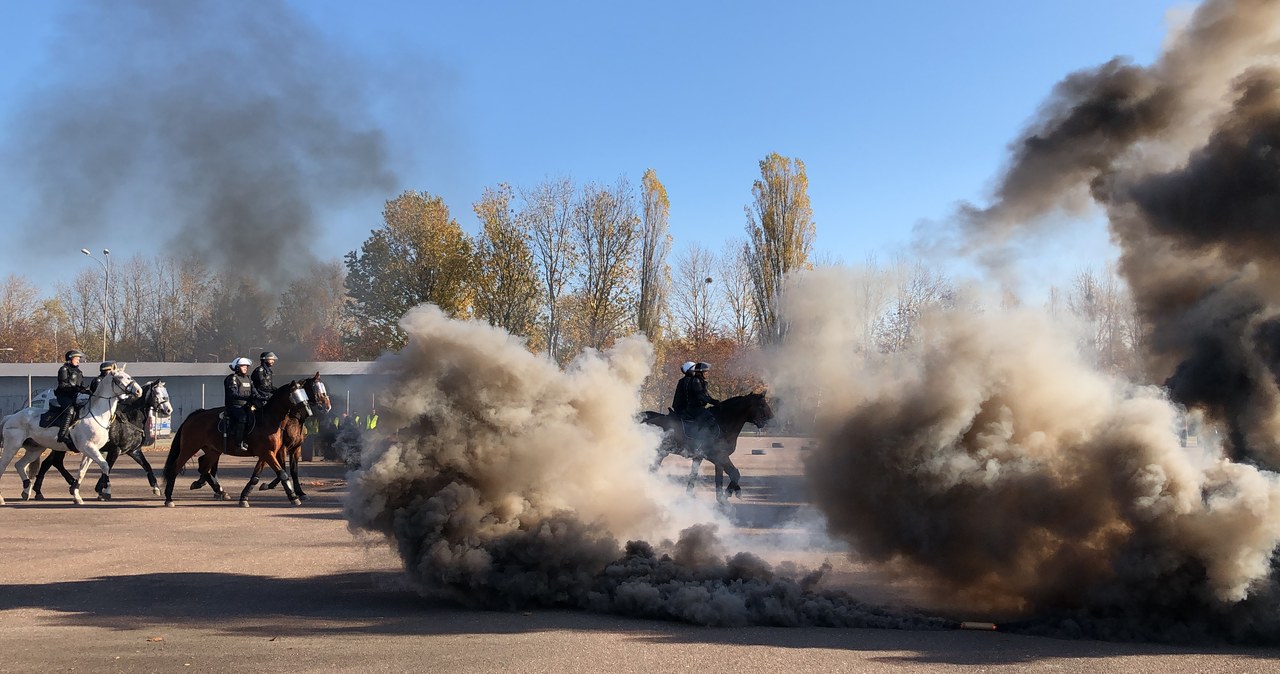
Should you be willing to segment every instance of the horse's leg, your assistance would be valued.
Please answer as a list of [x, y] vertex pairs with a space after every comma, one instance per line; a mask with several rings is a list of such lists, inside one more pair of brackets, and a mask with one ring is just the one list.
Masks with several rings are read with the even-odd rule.
[[23, 486], [21, 496], [23, 501], [29, 500], [31, 496], [32, 479], [31, 478], [31, 467], [39, 465], [39, 458], [43, 452], [43, 449], [32, 449], [28, 448], [23, 457], [15, 463], [15, 469], [21, 477]]
[[740, 472], [733, 463], [730, 456], [725, 455], [722, 462], [723, 469], [728, 475], [729, 479], [729, 483], [726, 489], [726, 497], [737, 495], [741, 499], [741, 488], [739, 484]]
[[[17, 434], [5, 433], [3, 453], [0, 456], [0, 478], [9, 466], [17, 452], [22, 448], [22, 442], [23, 438], [15, 437]], [[0, 505], [5, 505], [5, 500], [0, 492]]]
[[74, 479], [65, 466], [65, 452], [57, 451], [52, 451], [41, 463], [34, 483], [33, 496], [34, 500], [44, 500], [42, 492], [42, 485], [45, 475], [51, 467], [56, 468], [69, 487], [74, 483]]
[[154, 495], [160, 495], [161, 491], [153, 468], [147, 460], [144, 453], [141, 448], [137, 448], [126, 453], [145, 471], [148, 482], [152, 490]]
[[190, 486], [190, 490], [196, 490], [206, 485], [208, 482], [204, 476], [208, 469], [209, 457], [208, 453], [201, 453], [197, 460], [198, 464], [198, 479], [192, 482]]
[[700, 474], [700, 469], [703, 459], [699, 457], [692, 458], [690, 473], [686, 481], [686, 493], [693, 493]]
[[248, 498], [255, 485], [257, 485], [260, 479], [260, 473], [266, 465], [264, 461], [259, 459], [255, 466], [250, 478], [240, 495], [239, 506], [245, 508], [250, 507]]
[[169, 454], [166, 458], [164, 469], [165, 483], [165, 497], [164, 506], [169, 507], [175, 507], [172, 497], [172, 493], [179, 471], [199, 448], [193, 450], [182, 447], [182, 427], [179, 427], [179, 431], [172, 440]]
[[649, 472], [656, 473], [659, 469], [664, 459], [670, 454], [670, 450], [665, 448], [665, 445], [660, 445], [656, 452], [656, 456], [654, 461], [650, 467]]
[[215, 500], [229, 500], [229, 496], [226, 491], [222, 488], [217, 478], [218, 461], [219, 461], [221, 454], [213, 455], [207, 454], [200, 459], [201, 473], [201, 478], [209, 484], [214, 493]]
[[[109, 466], [113, 469], [116, 462], [119, 456], [119, 448], [112, 443], [109, 449], [107, 449], [104, 455]], [[101, 475], [95, 486], [95, 492], [101, 494], [107, 479], [106, 475]]]
[[79, 487], [88, 472], [90, 465], [96, 464], [102, 472], [103, 482], [101, 491], [98, 496], [100, 500], [108, 501], [112, 499], [110, 484], [110, 467], [106, 459], [98, 449], [88, 446], [87, 442], [82, 449], [83, 456], [77, 479], [72, 489], [74, 498], [79, 505], [83, 503], [79, 493]]
[[[277, 478], [267, 483], [259, 484], [259, 490], [268, 490], [273, 489], [279, 485], [279, 479]], [[255, 474], [260, 473], [267, 465], [265, 461], [259, 458], [254, 470]]]
[[272, 452], [262, 457], [275, 472], [278, 479], [285, 492], [286, 497], [294, 505], [301, 505], [301, 501], [294, 491], [292, 480], [287, 470], [278, 457], [279, 452]]
[[300, 444], [288, 452], [289, 462], [289, 473], [292, 477], [295, 493], [298, 499], [304, 501], [308, 499], [307, 494], [303, 491], [298, 471], [298, 464], [300, 460], [301, 452], [301, 446]]
[[720, 461], [712, 461], [715, 469], [715, 488], [717, 501], [722, 503], [726, 502], [728, 497], [723, 490], [723, 480], [724, 470]]

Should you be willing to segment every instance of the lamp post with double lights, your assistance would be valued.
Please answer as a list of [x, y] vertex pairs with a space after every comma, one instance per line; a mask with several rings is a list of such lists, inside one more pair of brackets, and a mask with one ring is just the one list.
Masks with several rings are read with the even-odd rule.
[[109, 249], [103, 249], [103, 259], [99, 259], [92, 254], [87, 248], [82, 248], [81, 252], [100, 264], [104, 270], [104, 292], [102, 306], [103, 318], [102, 357], [102, 361], [106, 362], [107, 330], [108, 326], [107, 303], [109, 292], [110, 273], [109, 262]]

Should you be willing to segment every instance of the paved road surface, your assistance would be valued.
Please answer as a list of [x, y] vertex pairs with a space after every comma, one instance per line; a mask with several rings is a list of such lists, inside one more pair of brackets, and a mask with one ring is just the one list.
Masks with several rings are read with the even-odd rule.
[[[1280, 651], [1222, 650], [1052, 640], [994, 633], [762, 628], [715, 629], [562, 611], [519, 613], [479, 612], [421, 599], [405, 586], [395, 558], [383, 545], [354, 539], [340, 517], [341, 469], [333, 464], [305, 464], [304, 479], [329, 485], [308, 487], [314, 498], [301, 507], [288, 506], [278, 492], [260, 493], [249, 510], [187, 491], [183, 480], [178, 508], [167, 509], [149, 491], [136, 466], [126, 465], [112, 480], [117, 500], [75, 507], [63, 489], [47, 488], [51, 501], [14, 504], [20, 487], [11, 469], [0, 483], [11, 504], [0, 508], [0, 672], [440, 671], [445, 672], [839, 672], [1113, 672], [1117, 673], [1280, 672]], [[223, 461], [223, 484], [234, 493], [247, 477], [248, 463], [230, 459]], [[790, 491], [784, 474], [778, 481], [756, 481], [775, 496]]]

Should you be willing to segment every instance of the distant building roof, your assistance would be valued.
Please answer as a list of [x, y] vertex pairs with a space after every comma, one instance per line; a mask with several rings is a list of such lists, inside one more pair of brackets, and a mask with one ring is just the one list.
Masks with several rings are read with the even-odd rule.
[[[135, 377], [148, 378], [157, 377], [212, 376], [222, 377], [230, 372], [226, 363], [138, 362], [117, 361], [125, 365], [125, 371]], [[300, 377], [318, 372], [322, 375], [361, 375], [370, 373], [374, 364], [372, 361], [327, 361], [323, 362], [305, 362], [279, 363], [272, 369], [277, 377]], [[0, 363], [0, 377], [55, 377], [60, 363]], [[99, 362], [81, 363], [81, 369], [88, 375], [98, 373]]]

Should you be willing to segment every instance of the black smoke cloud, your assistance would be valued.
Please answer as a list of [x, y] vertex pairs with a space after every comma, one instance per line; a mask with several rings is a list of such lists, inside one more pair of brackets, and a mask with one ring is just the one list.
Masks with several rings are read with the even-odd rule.
[[379, 436], [365, 442], [345, 510], [352, 531], [382, 534], [397, 547], [406, 568], [424, 592], [487, 608], [563, 607], [708, 625], [805, 625], [932, 628], [948, 626], [942, 620], [868, 606], [840, 593], [819, 588], [825, 570], [807, 571], [791, 564], [771, 565], [752, 553], [732, 552], [717, 532], [723, 521], [706, 503], [685, 497], [681, 487], [648, 473], [658, 438], [634, 420], [641, 382], [648, 372], [653, 350], [641, 339], [627, 339], [605, 353], [586, 352], [563, 371], [546, 359], [529, 353], [518, 339], [482, 323], [452, 320], [428, 304], [411, 311], [402, 323], [410, 339], [405, 349], [378, 362], [392, 380], [380, 400]]
[[62, 19], [38, 88], [8, 123], [12, 142], [4, 153], [7, 174], [18, 178], [16, 187], [35, 201], [24, 230], [34, 251], [77, 249], [80, 241], [124, 242], [145, 239], [166, 243], [181, 254], [196, 253], [223, 272], [269, 284], [298, 275], [312, 258], [311, 239], [318, 233], [318, 215], [355, 197], [389, 193], [395, 186], [386, 137], [372, 120], [366, 101], [372, 74], [281, 1], [249, 2], [206, 0], [172, 3], [138, 1], [79, 4]]
[[[1065, 79], [1016, 143], [989, 206], [962, 208], [952, 232], [960, 247], [997, 267], [1012, 243], [1058, 221], [1049, 215], [1098, 207], [1105, 212], [1140, 319], [1139, 336], [1149, 384], [1134, 384], [1094, 370], [1077, 356], [1068, 329], [1015, 310], [924, 315], [917, 345], [903, 353], [867, 358], [840, 326], [863, 324], [840, 299], [854, 295], [853, 283], [833, 270], [793, 278], [787, 315], [795, 338], [778, 353], [770, 383], [780, 395], [819, 388], [824, 443], [807, 464], [815, 499], [834, 535], [850, 543], [858, 555], [919, 580], [938, 607], [978, 607], [1030, 633], [1127, 639], [1210, 640], [1276, 644], [1280, 621], [1276, 552], [1280, 539], [1280, 388], [1280, 275], [1276, 263], [1280, 192], [1276, 147], [1280, 113], [1275, 57], [1280, 54], [1280, 2], [1255, 0], [1209, 0], [1170, 38], [1160, 59], [1146, 68], [1117, 60]], [[1185, 417], [1204, 421], [1206, 445], [1185, 447], [1175, 431]]]

